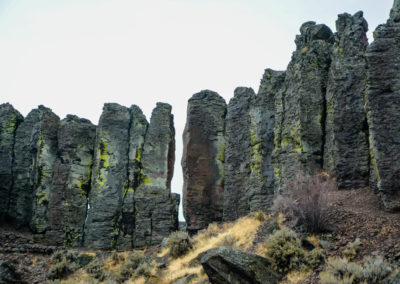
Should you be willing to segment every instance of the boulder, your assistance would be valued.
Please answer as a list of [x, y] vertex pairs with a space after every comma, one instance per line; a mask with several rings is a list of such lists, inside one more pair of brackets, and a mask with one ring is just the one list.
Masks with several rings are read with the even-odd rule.
[[305, 22], [300, 29], [300, 35], [296, 36], [296, 50], [293, 54], [286, 73], [285, 81], [280, 92], [276, 93], [275, 106], [275, 149], [273, 155], [274, 174], [277, 191], [284, 190], [286, 181], [293, 179], [298, 172], [313, 173], [322, 169], [323, 159], [325, 116], [325, 97], [329, 67], [331, 62], [331, 51], [334, 38], [330, 29], [324, 25], [318, 25], [314, 22]]
[[13, 172], [14, 172], [13, 183], [13, 187], [10, 194], [10, 200], [9, 215], [15, 219], [18, 225], [25, 225], [29, 224], [31, 229], [35, 233], [44, 233], [48, 227], [48, 221], [47, 217], [50, 191], [52, 186], [52, 182], [54, 166], [57, 154], [57, 134], [60, 121], [59, 117], [53, 113], [51, 109], [41, 106], [31, 111], [17, 129], [15, 139], [14, 151], [15, 153]]
[[87, 205], [87, 199], [90, 189], [91, 169], [93, 162], [93, 150], [96, 131], [96, 126], [92, 124], [89, 120], [78, 118], [77, 116], [69, 115], [61, 121], [58, 133], [58, 156], [54, 166], [54, 172], [49, 204], [49, 225], [50, 227], [46, 233], [46, 240], [57, 245], [64, 244], [70, 246], [81, 246], [83, 239], [83, 229], [86, 217]]
[[280, 278], [277, 273], [271, 270], [269, 261], [265, 258], [252, 254], [245, 253], [233, 248], [227, 247], [219, 247], [208, 250], [202, 258], [201, 261], [203, 268], [208, 276], [210, 282], [214, 284], [238, 283], [245, 284], [266, 284], [279, 283]]
[[350, 189], [368, 186], [369, 182], [369, 160], [368, 127], [364, 105], [367, 65], [365, 54], [368, 43], [366, 35], [369, 26], [360, 11], [352, 16], [346, 13], [339, 15], [336, 24], [335, 44], [332, 53], [332, 61], [329, 74], [326, 98], [326, 132], [323, 165], [324, 169], [336, 179], [338, 187]]
[[391, 11], [389, 19], [386, 24], [378, 26], [374, 33], [374, 41], [367, 49], [366, 55], [368, 64], [367, 79], [366, 105], [369, 129], [369, 136], [371, 152], [371, 162], [373, 169], [372, 174], [376, 180], [386, 210], [395, 211], [400, 210], [400, 97], [400, 52], [399, 48], [400, 42], [400, 3], [396, 0]]
[[23, 117], [18, 111], [14, 109], [12, 105], [8, 103], [0, 104], [0, 219], [7, 216], [8, 212], [9, 200], [9, 196], [12, 188], [13, 178], [13, 170], [14, 152], [15, 136], [16, 130], [21, 122], [23, 121]]

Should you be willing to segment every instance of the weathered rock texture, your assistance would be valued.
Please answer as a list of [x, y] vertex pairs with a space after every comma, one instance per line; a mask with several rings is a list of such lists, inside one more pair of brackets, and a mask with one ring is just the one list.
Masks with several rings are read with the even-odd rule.
[[188, 230], [193, 232], [207, 227], [209, 223], [216, 221], [221, 221], [223, 216], [223, 194], [224, 178], [225, 140], [224, 136], [225, 126], [226, 105], [225, 100], [216, 93], [208, 90], [205, 90], [193, 95], [188, 103], [187, 112], [187, 119], [183, 137], [184, 151], [183, 149], [182, 165], [184, 177], [183, 196], [183, 208]]
[[175, 157], [175, 133], [170, 105], [159, 102], [154, 110], [149, 124], [139, 107], [133, 105], [129, 108], [112, 103], [104, 105], [98, 128], [88, 120], [69, 115], [62, 121], [49, 109], [43, 106], [31, 111], [25, 119], [9, 104], [0, 105], [0, 198], [0, 217], [5, 220], [11, 219], [19, 226], [28, 226], [45, 241], [56, 245], [77, 246], [85, 246], [101, 249], [131, 249], [135, 247], [159, 243], [173, 231], [178, 229], [178, 210], [180, 199], [179, 194], [171, 194], [171, 182]]
[[389, 210], [400, 210], [400, 75], [400, 52], [399, 48], [400, 44], [400, 1], [396, 0], [390, 14], [390, 17], [386, 24], [378, 26], [374, 33], [374, 42], [367, 48], [368, 73], [367, 94], [367, 112], [369, 128], [369, 134], [371, 150], [371, 161], [373, 168], [373, 174], [378, 183], [378, 188], [385, 206]]
[[57, 135], [60, 119], [51, 110], [43, 106], [39, 106], [38, 108], [31, 111], [17, 129], [16, 134], [14, 150], [15, 155], [13, 171], [14, 171], [14, 181], [10, 196], [10, 200], [9, 215], [15, 218], [19, 225], [25, 225], [29, 223], [33, 232], [38, 233], [44, 233], [48, 227], [48, 221], [47, 214], [49, 201], [49, 197], [52, 185], [53, 170], [57, 152]]
[[90, 191], [91, 169], [93, 161], [93, 151], [96, 128], [91, 122], [85, 119], [81, 119], [75, 116], [69, 115], [61, 121], [58, 133], [58, 152], [57, 159], [54, 166], [54, 172], [49, 204], [49, 228], [46, 234], [46, 239], [50, 242], [58, 244], [64, 244], [68, 246], [82, 246], [83, 229], [86, 217], [87, 203], [87, 197]]
[[228, 247], [218, 247], [207, 251], [201, 259], [201, 263], [211, 283], [216, 284], [236, 283], [251, 284], [255, 283], [260, 284], [266, 284], [279, 283], [280, 276], [270, 268], [270, 262], [266, 259], [257, 255], [244, 253], [236, 249]]
[[364, 106], [364, 98], [366, 82], [366, 74], [367, 66], [365, 56], [365, 52], [368, 45], [366, 34], [368, 27], [361, 11], [352, 16], [348, 14], [340, 14], [336, 24], [335, 43], [332, 54], [332, 61], [330, 69], [326, 99], [326, 132], [324, 156], [324, 169], [335, 177], [339, 188], [355, 188], [368, 186], [369, 180], [369, 161], [368, 128]]
[[173, 124], [173, 116], [171, 113], [171, 106], [163, 103], [157, 103], [157, 107], [153, 110], [148, 130], [145, 136], [141, 161], [142, 165], [141, 176], [141, 184], [138, 189], [135, 198], [136, 222], [134, 240], [135, 246], [150, 245], [160, 243], [170, 232], [178, 229], [178, 209], [180, 198], [178, 194], [171, 194], [170, 187], [173, 174], [175, 155], [175, 132]]
[[92, 176], [92, 189], [89, 195], [89, 202], [88, 215], [85, 230], [85, 245], [94, 248], [111, 248], [115, 246], [115, 242], [118, 236], [118, 230], [117, 226], [122, 204], [124, 190], [126, 185], [128, 170], [129, 135], [130, 119], [130, 113], [128, 108], [115, 104], [105, 104], [98, 125], [94, 150], [95, 152]]
[[286, 181], [292, 179], [296, 173], [301, 171], [309, 173], [321, 170], [324, 145], [325, 117], [325, 98], [329, 66], [331, 61], [331, 51], [334, 38], [330, 29], [324, 25], [317, 25], [313, 22], [307, 22], [300, 27], [301, 34], [296, 37], [296, 50], [288, 67], [284, 84], [276, 99], [274, 171], [277, 190], [283, 189]]
[[251, 212], [259, 210], [267, 211], [271, 206], [274, 194], [274, 182], [273, 169], [271, 161], [274, 140], [275, 94], [280, 88], [284, 80], [284, 72], [274, 71], [267, 68], [263, 77], [258, 95], [250, 88], [237, 88], [227, 108], [225, 136], [226, 141], [224, 199], [224, 221], [234, 220]]
[[175, 142], [174, 135], [173, 118], [170, 105], [158, 103], [152, 114], [150, 126], [138, 106], [133, 106], [129, 109], [117, 104], [105, 104], [96, 135], [94, 164], [92, 175], [92, 189], [89, 195], [88, 217], [85, 226], [85, 245], [94, 248], [113, 248], [126, 249], [138, 246], [154, 244], [158, 243], [171, 232], [178, 228], [178, 215], [179, 195], [170, 194], [170, 185], [173, 173]]
[[8, 213], [9, 199], [10, 192], [12, 188], [13, 182], [13, 170], [14, 152], [15, 136], [16, 130], [19, 125], [23, 120], [22, 115], [18, 111], [14, 109], [12, 105], [7, 103], [0, 105], [0, 177], [0, 220], [7, 216]]

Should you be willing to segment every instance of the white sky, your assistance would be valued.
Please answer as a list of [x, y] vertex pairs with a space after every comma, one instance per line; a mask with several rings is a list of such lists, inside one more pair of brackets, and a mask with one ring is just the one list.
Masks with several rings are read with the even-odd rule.
[[386, 22], [393, 0], [387, 0], [285, 0], [113, 0], [0, 0], [0, 103], [9, 102], [24, 115], [40, 104], [49, 107], [62, 118], [71, 113], [88, 119], [97, 124], [104, 102], [115, 102], [128, 106], [135, 104], [141, 107], [149, 121], [151, 112], [158, 100], [173, 105], [177, 141], [176, 162], [172, 190], [181, 194], [183, 184], [180, 163], [182, 152], [182, 134], [186, 118], [187, 100], [195, 93], [204, 89], [215, 90], [228, 101], [236, 86], [251, 86], [257, 93], [260, 79], [265, 68], [285, 70], [295, 46], [294, 39], [302, 22], [311, 20], [329, 25], [334, 32], [337, 14], [345, 12], [353, 14], [362, 9], [370, 27], [369, 37], [378, 24]]

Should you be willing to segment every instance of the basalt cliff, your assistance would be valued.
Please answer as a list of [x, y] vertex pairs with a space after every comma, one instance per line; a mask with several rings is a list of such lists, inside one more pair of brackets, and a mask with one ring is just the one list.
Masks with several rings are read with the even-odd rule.
[[[295, 39], [296, 47], [286, 71], [265, 70], [258, 93], [250, 88], [238, 87], [228, 104], [215, 92], [207, 90], [194, 94], [188, 103], [182, 162], [184, 180], [183, 193], [183, 208], [188, 230], [193, 233], [203, 229], [213, 222], [231, 221], [258, 210], [269, 212], [276, 195], [285, 191], [287, 183], [300, 173], [311, 174], [324, 171], [336, 180], [339, 189], [353, 189], [369, 187], [379, 194], [387, 211], [400, 211], [400, 1], [396, 0], [387, 23], [379, 26], [374, 33], [374, 41], [369, 45], [366, 34], [368, 26], [362, 12], [338, 15], [335, 34], [326, 25], [309, 22], [304, 23]], [[114, 103], [105, 104], [97, 127], [87, 120], [71, 115], [62, 120], [48, 108], [41, 106], [31, 111], [25, 118], [8, 103], [0, 106], [0, 213], [2, 221], [17, 227], [27, 227], [40, 238], [50, 244], [101, 249], [128, 249], [158, 244], [172, 232], [178, 230], [178, 215], [179, 195], [171, 193], [171, 182], [175, 157], [175, 133], [170, 105], [158, 102], [149, 123], [138, 106], [128, 108]]]
[[170, 104], [158, 103], [148, 123], [140, 108], [134, 105], [129, 108], [116, 104], [105, 104], [98, 126], [93, 125], [90, 121], [71, 115], [62, 120], [49, 109], [42, 105], [31, 111], [25, 118], [9, 104], [0, 104], [0, 213], [3, 221], [18, 227], [28, 227], [37, 237], [50, 244], [72, 246], [82, 246], [99, 249], [130, 249], [158, 243], [171, 232], [178, 229], [178, 217], [179, 195], [171, 193], [170, 185], [175, 157], [175, 134]]
[[346, 13], [338, 16], [335, 34], [326, 25], [309, 22], [304, 23], [295, 39], [296, 47], [286, 71], [276, 71], [266, 68], [257, 94], [250, 88], [238, 87], [228, 105], [217, 93], [207, 90], [196, 94], [189, 100], [186, 127], [183, 135], [184, 143], [184, 153], [182, 164], [184, 174], [183, 207], [188, 230], [195, 232], [216, 221], [230, 221], [258, 210], [269, 211], [275, 195], [286, 191], [287, 182], [293, 180], [297, 174], [312, 174], [324, 171], [335, 179], [339, 189], [355, 189], [368, 186], [379, 193], [385, 208], [389, 211], [400, 210], [400, 61], [400, 1], [395, 1], [387, 23], [379, 26], [374, 33], [374, 40], [370, 45], [366, 35], [368, 25], [361, 12], [351, 15]]

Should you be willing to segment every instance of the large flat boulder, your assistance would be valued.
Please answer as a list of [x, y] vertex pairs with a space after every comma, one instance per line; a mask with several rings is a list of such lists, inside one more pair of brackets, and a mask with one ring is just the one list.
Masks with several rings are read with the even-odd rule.
[[270, 262], [265, 258], [252, 254], [245, 253], [230, 247], [219, 247], [209, 250], [202, 256], [201, 261], [203, 268], [208, 276], [210, 282], [214, 284], [234, 284], [238, 283], [245, 284], [268, 284], [279, 283], [280, 276], [277, 273], [270, 269]]

